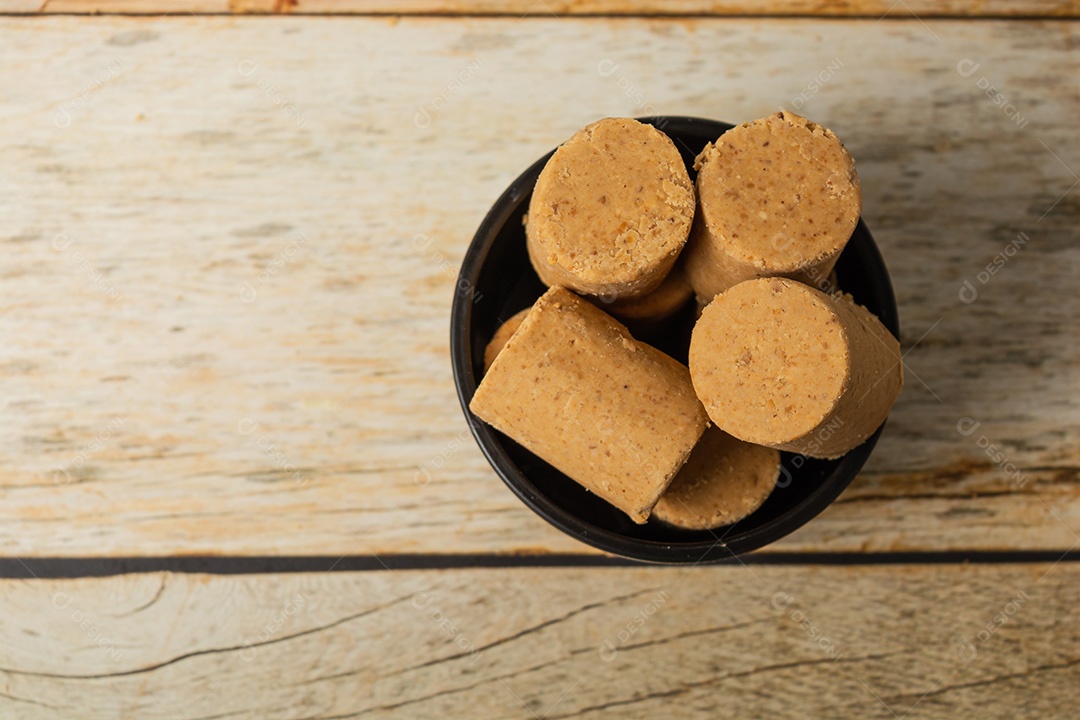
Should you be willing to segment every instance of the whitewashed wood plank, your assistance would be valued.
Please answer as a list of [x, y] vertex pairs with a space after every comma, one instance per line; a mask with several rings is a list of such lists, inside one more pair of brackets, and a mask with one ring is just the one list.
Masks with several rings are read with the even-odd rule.
[[156, 14], [181, 11], [222, 13], [365, 14], [374, 13], [407, 14], [437, 13], [441, 14], [576, 15], [777, 15], [901, 17], [1000, 17], [1005, 16], [1074, 17], [1080, 14], [1080, 4], [1073, 0], [991, 0], [974, 3], [957, 0], [909, 0], [901, 4], [884, 0], [777, 0], [767, 3], [756, 3], [745, 0], [399, 0], [19, 0], [14, 7], [0, 7], [5, 12]]
[[[824, 516], [774, 547], [781, 550], [1067, 549], [1080, 531], [1076, 277], [1080, 199], [1073, 174], [1080, 165], [1077, 28], [1071, 23], [557, 19], [101, 18], [56, 17], [0, 20], [0, 240], [6, 250], [0, 287], [0, 390], [7, 410], [0, 418], [0, 551], [7, 556], [217, 554], [299, 554], [589, 551], [532, 516], [497, 479], [469, 438], [453, 389], [448, 357], [448, 312], [457, 264], [488, 206], [517, 173], [584, 123], [605, 115], [671, 113], [741, 121], [787, 105], [834, 127], [855, 154], [863, 183], [867, 218], [894, 276], [911, 374], [882, 441], [862, 476]], [[1021, 234], [1029, 239], [985, 285], [977, 274]], [[1000, 88], [1024, 126], [988, 97], [981, 84]], [[979, 291], [971, 305], [959, 300], [965, 279]], [[966, 417], [981, 424], [968, 436], [956, 429]]]
[[766, 716], [779, 718], [832, 717], [1069, 717], [1080, 678], [1076, 565], [835, 567], [732, 566], [719, 568], [502, 569], [216, 577], [160, 574], [59, 581], [0, 581], [0, 710], [5, 718], [290, 718], [401, 717], [545, 718]]

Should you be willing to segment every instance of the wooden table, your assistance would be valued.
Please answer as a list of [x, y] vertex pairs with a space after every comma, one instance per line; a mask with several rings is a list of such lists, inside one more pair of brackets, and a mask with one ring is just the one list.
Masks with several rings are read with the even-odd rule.
[[[0, 718], [227, 718], [1074, 717], [1080, 679], [1080, 391], [1077, 275], [1080, 270], [1080, 9], [1076, 2], [987, 2], [970, 11], [954, 1], [823, 3], [791, 0], [762, 9], [739, 2], [509, 4], [425, 1], [409, 2], [395, 18], [387, 2], [14, 1], [0, 20], [0, 304], [0, 390], [7, 408], [0, 418]], [[795, 109], [836, 129], [858, 161], [869, 224], [892, 272], [901, 313], [907, 384], [871, 462], [839, 500], [811, 524], [743, 562], [713, 567], [653, 568], [604, 557], [544, 524], [503, 487], [470, 438], [454, 392], [448, 357], [448, 311], [459, 261], [487, 207], [523, 168], [585, 123], [606, 115], [687, 114], [741, 122], [780, 108]]]

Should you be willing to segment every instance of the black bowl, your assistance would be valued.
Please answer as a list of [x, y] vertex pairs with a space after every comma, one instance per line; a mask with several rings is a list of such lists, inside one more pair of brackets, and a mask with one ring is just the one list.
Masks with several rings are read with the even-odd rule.
[[[536, 180], [551, 152], [532, 164], [498, 199], [481, 224], [463, 260], [451, 313], [451, 358], [458, 395], [473, 434], [492, 467], [516, 495], [537, 514], [562, 531], [603, 551], [639, 560], [669, 564], [715, 562], [761, 548], [801, 527], [836, 499], [858, 473], [880, 436], [881, 428], [860, 446], [837, 460], [816, 460], [783, 452], [779, 486], [756, 512], [735, 524], [711, 531], [684, 531], [652, 521], [643, 525], [634, 524], [628, 517], [475, 416], [467, 409], [482, 375], [484, 347], [501, 322], [523, 308], [529, 307], [545, 290], [528, 261], [522, 222]], [[888, 272], [870, 233], [860, 219], [852, 237], [836, 264], [837, 285], [878, 316], [895, 337], [899, 337], [898, 314]], [[682, 154], [693, 179], [693, 157], [732, 126], [726, 123], [689, 117], [639, 118], [670, 135]], [[684, 326], [675, 341], [656, 343], [684, 361], [688, 336]]]

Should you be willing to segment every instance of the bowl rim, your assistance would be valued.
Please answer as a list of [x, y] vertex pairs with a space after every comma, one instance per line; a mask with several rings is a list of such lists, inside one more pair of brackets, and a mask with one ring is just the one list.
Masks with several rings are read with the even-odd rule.
[[[656, 564], [692, 564], [722, 562], [762, 548], [794, 532], [822, 512], [850, 485], [871, 453], [888, 420], [863, 443], [840, 458], [838, 466], [796, 506], [758, 526], [729, 536], [740, 524], [729, 525], [724, 534], [714, 539], [675, 543], [629, 537], [598, 526], [558, 506], [532, 483], [506, 451], [501, 435], [473, 415], [468, 406], [478, 385], [471, 355], [473, 293], [485, 261], [506, 222], [515, 215], [522, 200], [531, 193], [539, 173], [556, 149], [552, 149], [522, 172], [501, 194], [483, 218], [464, 256], [455, 287], [450, 320], [450, 356], [457, 395], [469, 428], [486, 459], [510, 490], [537, 515], [566, 534], [597, 549], [623, 557]], [[866, 238], [848, 246], [860, 256], [859, 266], [869, 269], [884, 309], [878, 318], [895, 337], [899, 337], [899, 317], [889, 272], [872, 236], [860, 217], [852, 237]], [[734, 126], [724, 122], [689, 116], [648, 116], [635, 119], [657, 127], [666, 134], [709, 131], [713, 139]]]

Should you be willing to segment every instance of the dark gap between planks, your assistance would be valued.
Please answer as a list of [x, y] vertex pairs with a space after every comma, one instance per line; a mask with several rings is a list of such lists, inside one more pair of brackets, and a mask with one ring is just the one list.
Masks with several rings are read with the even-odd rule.
[[[617, 557], [577, 554], [503, 555], [458, 554], [454, 555], [409, 554], [379, 556], [297, 556], [263, 557], [211, 556], [80, 558], [0, 558], [0, 579], [65, 579], [161, 572], [226, 575], [312, 573], [401, 570], [425, 570], [491, 568], [670, 567], [676, 566], [651, 565]], [[1080, 561], [1080, 551], [1031, 550], [1027, 551], [970, 551], [855, 553], [761, 553], [721, 561], [720, 566], [747, 565], [838, 566], [1047, 563]]]

